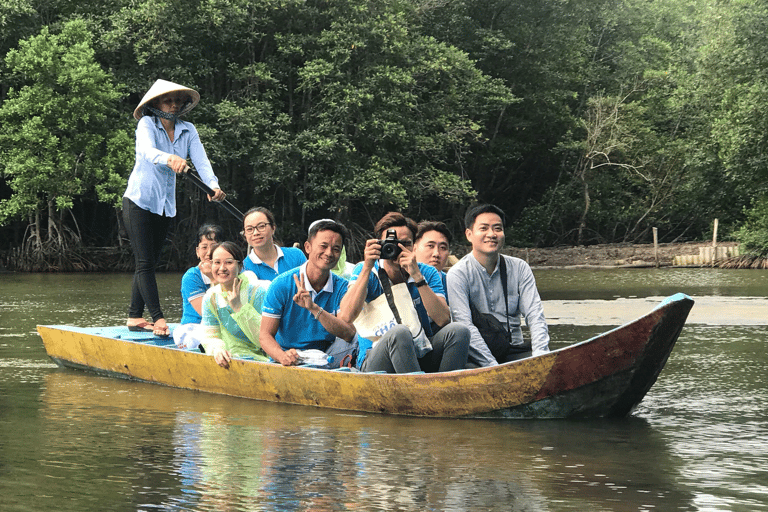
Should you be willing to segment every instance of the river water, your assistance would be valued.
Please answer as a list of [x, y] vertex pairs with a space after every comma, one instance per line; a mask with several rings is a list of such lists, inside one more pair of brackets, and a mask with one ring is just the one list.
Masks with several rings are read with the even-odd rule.
[[[0, 274], [0, 511], [266, 510], [639, 511], [768, 511], [768, 298], [768, 272], [708, 269], [667, 269], [535, 270], [555, 349], [587, 338], [647, 312], [665, 296], [683, 291], [697, 302], [662, 375], [632, 416], [624, 419], [579, 421], [545, 420], [513, 421], [419, 419], [354, 413], [258, 402], [120, 380], [55, 367], [47, 357], [34, 327], [38, 324], [111, 325], [123, 323], [131, 276], [120, 274]], [[158, 276], [166, 314], [172, 321], [181, 315], [177, 302], [180, 274]]]

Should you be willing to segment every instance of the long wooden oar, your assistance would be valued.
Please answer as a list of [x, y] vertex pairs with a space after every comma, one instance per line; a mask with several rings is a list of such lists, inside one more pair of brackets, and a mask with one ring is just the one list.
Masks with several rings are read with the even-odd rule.
[[[198, 175], [191, 170], [190, 170], [180, 175], [188, 177], [195, 186], [210, 196], [214, 196], [214, 191], [202, 181]], [[243, 222], [244, 214], [227, 200], [225, 199], [221, 201], [217, 201], [215, 202], [231, 214], [241, 223]]]

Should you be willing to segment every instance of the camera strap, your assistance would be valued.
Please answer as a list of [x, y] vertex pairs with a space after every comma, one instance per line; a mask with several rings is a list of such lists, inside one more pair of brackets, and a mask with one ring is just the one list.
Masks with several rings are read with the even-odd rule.
[[379, 267], [378, 270], [378, 276], [386, 297], [389, 306], [398, 324], [403, 324], [395, 302], [391, 287], [391, 283], [389, 278], [386, 272], [383, 268]]
[[500, 276], [504, 298], [506, 315], [507, 325], [507, 333], [510, 344], [512, 343], [509, 320], [508, 301], [508, 285], [506, 267], [505, 259], [501, 253], [499, 253], [499, 268]]

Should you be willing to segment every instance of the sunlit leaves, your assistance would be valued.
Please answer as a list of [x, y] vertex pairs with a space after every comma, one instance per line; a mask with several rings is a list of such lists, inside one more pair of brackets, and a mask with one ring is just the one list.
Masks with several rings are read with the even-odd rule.
[[7, 98], [0, 108], [0, 167], [13, 192], [12, 198], [0, 203], [0, 222], [26, 215], [51, 203], [58, 209], [71, 208], [75, 198], [95, 189], [100, 199], [117, 203], [117, 189], [125, 186], [123, 177], [130, 166], [131, 151], [125, 125], [120, 126], [113, 121], [114, 105], [121, 96], [107, 75], [94, 60], [90, 34], [84, 22], [75, 20], [66, 24], [60, 34], [53, 34], [45, 27], [38, 36], [20, 42], [18, 49], [7, 54], [7, 64], [19, 87], [10, 90]]

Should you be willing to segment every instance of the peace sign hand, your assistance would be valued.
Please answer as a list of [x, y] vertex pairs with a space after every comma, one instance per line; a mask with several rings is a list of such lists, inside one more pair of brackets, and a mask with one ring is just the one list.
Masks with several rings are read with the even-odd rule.
[[304, 287], [304, 273], [300, 273], [293, 276], [298, 290], [293, 299], [296, 304], [303, 308], [307, 309], [311, 312], [318, 307], [312, 300], [310, 293]]

